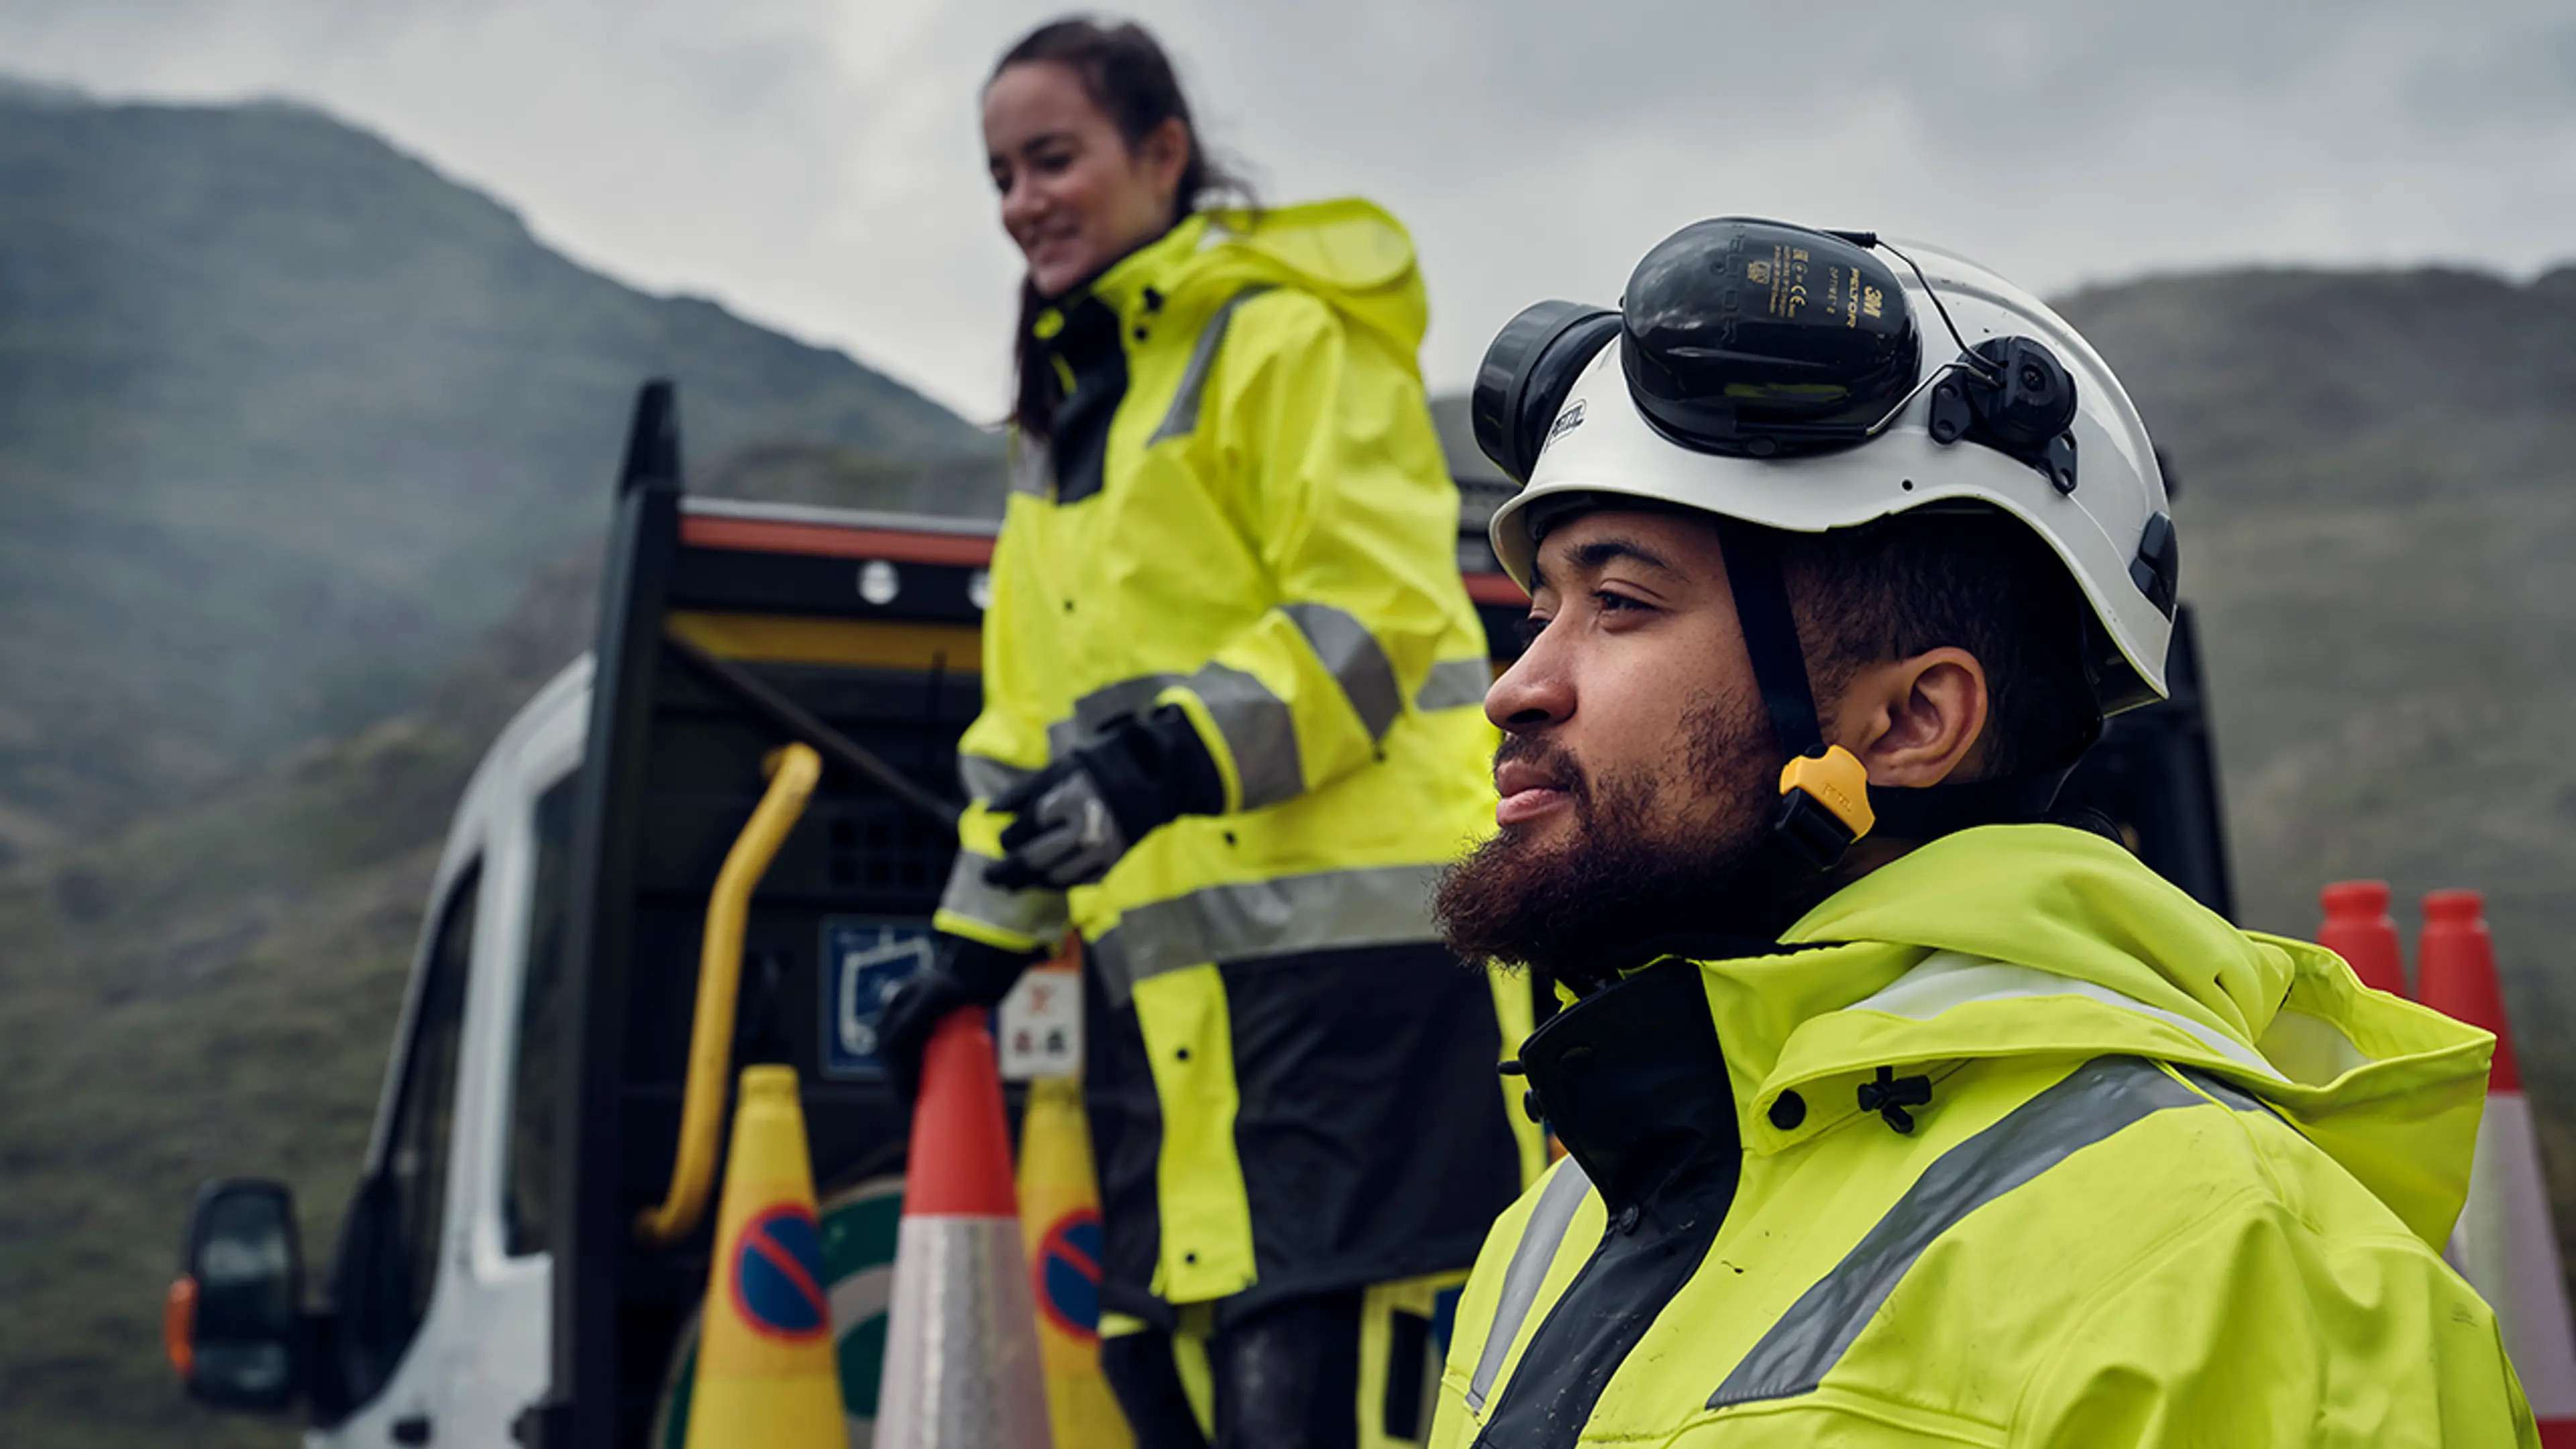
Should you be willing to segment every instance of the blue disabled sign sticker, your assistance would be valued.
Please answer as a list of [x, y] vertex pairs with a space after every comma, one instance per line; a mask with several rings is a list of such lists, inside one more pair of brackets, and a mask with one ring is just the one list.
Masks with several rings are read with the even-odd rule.
[[877, 1056], [876, 1024], [886, 997], [900, 984], [932, 963], [932, 935], [926, 923], [855, 918], [826, 918], [822, 928], [823, 1037], [822, 1068], [825, 1077], [874, 1079], [883, 1075]]

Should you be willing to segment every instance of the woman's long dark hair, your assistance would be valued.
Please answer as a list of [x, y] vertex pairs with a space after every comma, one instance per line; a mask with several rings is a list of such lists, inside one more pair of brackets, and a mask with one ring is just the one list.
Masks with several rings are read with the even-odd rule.
[[[1237, 175], [1208, 156], [1168, 56], [1150, 33], [1130, 21], [1109, 27], [1087, 17], [1070, 17], [1039, 26], [1005, 52], [994, 68], [993, 79], [1013, 65], [1044, 62], [1065, 65], [1079, 78], [1091, 102], [1113, 121], [1128, 147], [1137, 147], [1166, 120], [1178, 119], [1188, 135], [1189, 155], [1177, 187], [1172, 225], [1213, 197], [1230, 194], [1252, 204], [1251, 188]], [[1033, 346], [1032, 327], [1047, 300], [1024, 277], [1014, 345], [1015, 393], [1011, 419], [1024, 435], [1041, 441], [1049, 437], [1062, 386], [1042, 350]]]

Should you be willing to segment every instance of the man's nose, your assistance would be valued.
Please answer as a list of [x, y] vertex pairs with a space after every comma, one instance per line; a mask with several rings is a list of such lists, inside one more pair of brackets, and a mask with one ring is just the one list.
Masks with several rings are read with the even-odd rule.
[[1559, 651], [1550, 648], [1544, 631], [1489, 689], [1485, 703], [1486, 718], [1499, 728], [1513, 734], [1529, 733], [1563, 723], [1574, 711], [1574, 691], [1557, 658]]

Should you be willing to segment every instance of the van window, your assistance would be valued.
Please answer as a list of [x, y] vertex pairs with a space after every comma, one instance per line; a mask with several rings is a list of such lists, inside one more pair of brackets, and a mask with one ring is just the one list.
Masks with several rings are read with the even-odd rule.
[[535, 804], [532, 819], [535, 859], [517, 1036], [510, 1086], [510, 1123], [502, 1202], [508, 1252], [515, 1256], [551, 1251], [553, 1244], [556, 1150], [564, 1045], [568, 1037], [564, 983], [576, 770], [545, 790]]
[[399, 1311], [400, 1319], [383, 1327], [398, 1331], [402, 1342], [377, 1345], [389, 1366], [425, 1317], [437, 1281], [464, 1010], [480, 881], [479, 866], [470, 868], [450, 891], [429, 956], [384, 1167], [392, 1218], [388, 1256], [402, 1268], [401, 1288], [386, 1306]]

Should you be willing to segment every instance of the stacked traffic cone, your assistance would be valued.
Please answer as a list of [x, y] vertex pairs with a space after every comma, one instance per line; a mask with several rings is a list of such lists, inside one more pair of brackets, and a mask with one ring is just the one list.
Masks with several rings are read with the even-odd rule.
[[2533, 1123], [2511, 1044], [2480, 893], [2452, 889], [2430, 893], [2424, 900], [2425, 924], [2417, 951], [2421, 1003], [2495, 1034], [2497, 1041], [2466, 1205], [2446, 1255], [2496, 1311], [2505, 1344], [2548, 1446], [2576, 1446], [2576, 1333], [2572, 1333], [2559, 1256], [2540, 1168]]
[[1130, 1449], [1134, 1441], [1100, 1366], [1098, 1322], [1103, 1243], [1098, 1195], [1078, 1079], [1063, 1075], [1032, 1081], [1022, 1128], [1020, 1195], [1047, 1399], [1056, 1449]]
[[2391, 891], [2384, 881], [2350, 881], [2328, 884], [2321, 892], [2325, 918], [2316, 939], [2350, 964], [2365, 986], [2402, 997], [2408, 995], [2398, 933], [2388, 913]]
[[824, 1278], [816, 1202], [795, 1071], [784, 1066], [754, 1066], [743, 1070], [721, 1203], [685, 1443], [694, 1449], [844, 1449], [847, 1441]]
[[1005, 1114], [992, 1044], [980, 1011], [968, 1007], [940, 1023], [925, 1052], [914, 1118], [876, 1436], [876, 1449], [1049, 1449], [1049, 1422], [1026, 1265], [1021, 1246]]

